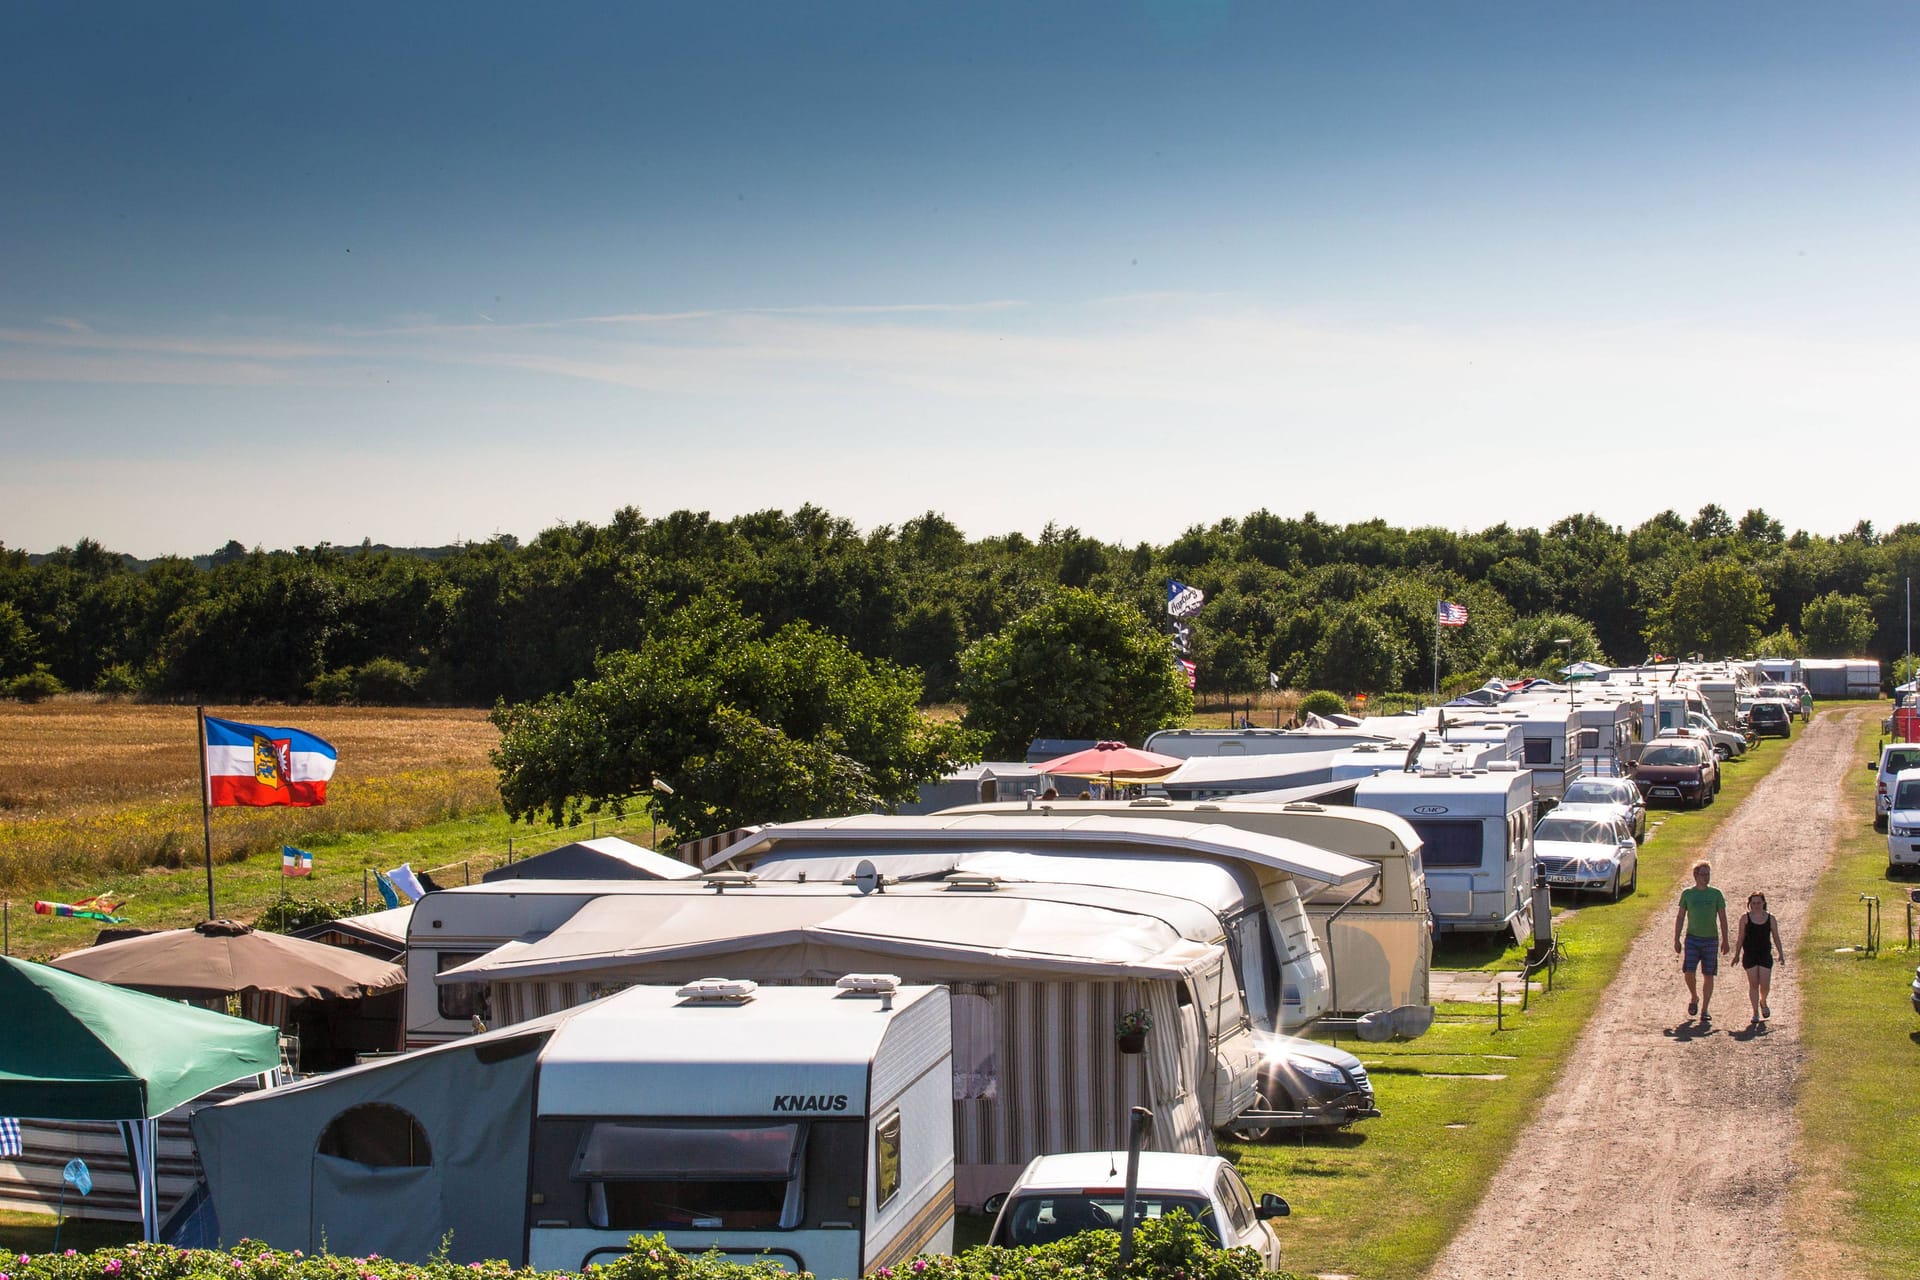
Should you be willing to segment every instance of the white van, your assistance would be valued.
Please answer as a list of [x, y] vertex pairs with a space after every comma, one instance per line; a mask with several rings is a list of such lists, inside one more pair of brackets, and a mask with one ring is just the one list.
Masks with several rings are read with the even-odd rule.
[[1531, 888], [1534, 878], [1532, 830], [1533, 784], [1528, 771], [1499, 768], [1468, 773], [1384, 773], [1356, 783], [1355, 805], [1403, 816], [1422, 839], [1421, 855], [1431, 913], [1437, 931], [1512, 932], [1516, 940], [1525, 940], [1532, 928]]
[[1887, 826], [1887, 839], [1889, 874], [1920, 866], [1920, 768], [1909, 768], [1894, 775]]

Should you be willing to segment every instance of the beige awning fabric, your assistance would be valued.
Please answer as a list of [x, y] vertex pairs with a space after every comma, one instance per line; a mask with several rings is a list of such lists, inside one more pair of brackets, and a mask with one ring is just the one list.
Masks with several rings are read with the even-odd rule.
[[885, 966], [911, 982], [924, 973], [986, 980], [994, 977], [1167, 978], [1183, 976], [1218, 951], [1211, 943], [1189, 939], [1160, 915], [1103, 905], [1030, 896], [1005, 890], [975, 893], [946, 890], [799, 897], [748, 888], [700, 897], [616, 895], [595, 899], [543, 939], [518, 941], [437, 976], [439, 982], [509, 981], [570, 975], [631, 976], [631, 971], [683, 962], [755, 959], [754, 971], [771, 977], [837, 976], [851, 968]]
[[92, 979], [173, 999], [201, 999], [232, 994], [265, 993], [293, 999], [355, 999], [395, 988], [405, 983], [404, 968], [341, 948], [254, 929], [226, 921], [208, 921], [192, 928], [154, 933], [71, 952], [52, 961], [54, 967]]
[[755, 859], [786, 848], [838, 848], [851, 854], [864, 849], [931, 851], [935, 847], [1030, 851], [1092, 849], [1140, 852], [1177, 852], [1193, 856], [1228, 859], [1277, 870], [1322, 884], [1339, 884], [1372, 873], [1372, 864], [1298, 841], [1209, 823], [1102, 815], [1070, 816], [1070, 802], [1048, 813], [1035, 812], [1033, 816], [993, 814], [940, 814], [902, 818], [876, 814], [773, 825], [714, 854], [707, 862], [709, 870], [725, 863], [749, 867]]

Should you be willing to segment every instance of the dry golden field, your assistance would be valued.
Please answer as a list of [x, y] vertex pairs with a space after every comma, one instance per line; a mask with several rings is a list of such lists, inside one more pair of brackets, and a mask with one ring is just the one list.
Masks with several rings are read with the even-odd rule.
[[[59, 886], [85, 886], [102, 876], [123, 876], [150, 868], [199, 864], [203, 855], [198, 749], [194, 708], [69, 697], [31, 705], [0, 702], [0, 894], [42, 893]], [[331, 833], [396, 831], [469, 814], [500, 811], [494, 776], [486, 757], [498, 736], [482, 710], [251, 706], [207, 708], [211, 715], [261, 724], [297, 726], [330, 740], [340, 753], [326, 806], [304, 809], [218, 809], [212, 817], [215, 860], [228, 861]]]

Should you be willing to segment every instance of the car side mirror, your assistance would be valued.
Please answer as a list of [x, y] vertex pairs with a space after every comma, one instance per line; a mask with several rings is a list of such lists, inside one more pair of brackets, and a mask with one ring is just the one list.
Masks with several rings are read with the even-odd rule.
[[1273, 1193], [1267, 1193], [1262, 1196], [1256, 1212], [1257, 1219], [1264, 1220], [1290, 1216], [1290, 1206], [1287, 1201]]
[[1008, 1197], [1005, 1191], [988, 1196], [982, 1206], [984, 1214], [997, 1215], [1004, 1206]]

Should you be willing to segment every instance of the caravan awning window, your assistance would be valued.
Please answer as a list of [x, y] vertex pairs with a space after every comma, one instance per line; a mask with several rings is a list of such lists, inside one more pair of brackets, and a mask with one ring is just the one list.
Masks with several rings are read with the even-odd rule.
[[800, 1133], [799, 1124], [696, 1126], [606, 1120], [593, 1125], [581, 1143], [572, 1174], [575, 1180], [606, 1181], [694, 1181], [789, 1180], [795, 1175]]

